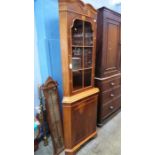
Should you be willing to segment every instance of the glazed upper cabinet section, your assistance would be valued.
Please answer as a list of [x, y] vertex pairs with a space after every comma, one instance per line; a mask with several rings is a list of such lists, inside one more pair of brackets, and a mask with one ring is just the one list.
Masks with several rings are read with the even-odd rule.
[[93, 33], [92, 26], [90, 22], [77, 19], [74, 22], [72, 29], [72, 51], [72, 62], [71, 66], [72, 86], [72, 91], [76, 91], [86, 87], [88, 87], [92, 86], [92, 80], [93, 58]]
[[120, 60], [121, 62], [120, 55], [121, 49], [120, 44], [121, 40], [120, 39], [121, 35], [120, 34], [121, 24], [120, 20], [121, 20], [120, 14], [117, 13], [105, 8], [101, 8], [98, 12], [97, 31], [97, 52], [96, 71], [96, 77], [100, 77], [101, 78], [115, 74], [119, 73], [120, 71]]
[[60, 30], [61, 46], [62, 68], [63, 76], [63, 80], [64, 96], [68, 96], [73, 95], [82, 91], [93, 87], [94, 85], [94, 78], [95, 66], [96, 36], [96, 27], [97, 11], [89, 4], [85, 4], [80, 0], [58, 0], [60, 1], [59, 5], [60, 23]]

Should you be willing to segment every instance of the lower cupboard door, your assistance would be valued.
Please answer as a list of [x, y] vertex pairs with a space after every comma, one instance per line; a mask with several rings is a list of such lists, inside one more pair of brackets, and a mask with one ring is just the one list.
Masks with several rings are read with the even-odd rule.
[[77, 106], [73, 107], [72, 112], [72, 144], [75, 145], [79, 143], [79, 142], [83, 140], [88, 136], [92, 134], [92, 133], [96, 131], [96, 124], [97, 106], [97, 98], [95, 98], [89, 101], [86, 101], [80, 102]]

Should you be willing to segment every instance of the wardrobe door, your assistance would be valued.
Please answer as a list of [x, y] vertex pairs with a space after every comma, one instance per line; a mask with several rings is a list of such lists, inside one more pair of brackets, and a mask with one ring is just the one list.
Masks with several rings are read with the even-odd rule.
[[120, 72], [120, 22], [118, 22], [112, 19], [106, 19], [105, 26], [105, 32], [106, 32], [104, 45], [105, 53], [104, 70], [104, 75], [107, 76]]

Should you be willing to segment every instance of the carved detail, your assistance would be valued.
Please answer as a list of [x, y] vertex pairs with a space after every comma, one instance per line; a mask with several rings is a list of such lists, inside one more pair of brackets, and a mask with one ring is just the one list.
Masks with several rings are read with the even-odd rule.
[[[62, 3], [69, 3], [67, 4], [71, 3], [69, 4], [74, 3], [79, 3], [75, 6], [80, 6], [78, 7], [82, 10], [80, 11], [83, 11], [83, 13], [89, 16], [91, 13], [92, 11], [93, 14], [97, 14], [97, 12], [95, 8], [90, 4], [84, 3], [83, 1], [79, 0], [59, 0], [61, 4]], [[74, 11], [76, 9], [75, 7]]]
[[43, 90], [49, 89], [53, 87], [57, 87], [58, 85], [59, 84], [50, 77], [49, 76], [45, 83], [42, 87]]

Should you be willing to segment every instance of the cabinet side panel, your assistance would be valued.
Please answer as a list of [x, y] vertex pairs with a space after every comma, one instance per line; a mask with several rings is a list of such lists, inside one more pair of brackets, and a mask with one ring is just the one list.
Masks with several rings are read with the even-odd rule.
[[72, 148], [71, 137], [71, 133], [72, 135], [71, 131], [72, 127], [71, 129], [71, 117], [72, 119], [71, 114], [71, 107], [64, 104], [63, 105], [63, 120], [64, 132], [64, 136], [65, 148], [69, 149]]
[[68, 49], [68, 39], [67, 35], [68, 37], [67, 21], [67, 12], [60, 11], [60, 33], [61, 49], [61, 56], [62, 66], [63, 84], [64, 96], [69, 96], [70, 92], [69, 81], [69, 64]]
[[103, 39], [103, 14], [101, 10], [98, 10], [97, 19], [97, 33], [96, 37], [97, 35], [96, 42], [96, 61], [95, 72], [95, 76], [98, 77], [101, 73], [102, 75], [102, 66], [101, 68], [102, 62], [102, 58], [101, 60], [102, 56], [102, 52], [103, 44], [102, 45]]

